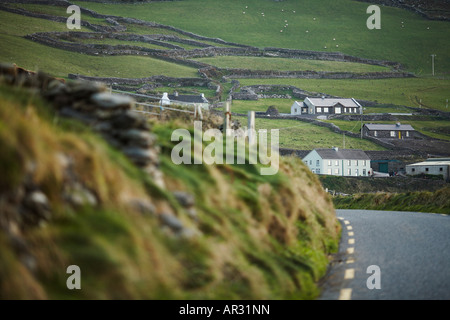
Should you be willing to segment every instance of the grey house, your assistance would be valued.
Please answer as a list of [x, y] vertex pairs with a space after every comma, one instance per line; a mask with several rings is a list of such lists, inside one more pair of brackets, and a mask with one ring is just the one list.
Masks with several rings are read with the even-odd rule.
[[394, 124], [364, 124], [363, 129], [363, 136], [369, 136], [377, 138], [386, 139], [413, 139], [419, 136], [418, 134], [412, 126], [407, 124], [406, 125], [399, 123]]

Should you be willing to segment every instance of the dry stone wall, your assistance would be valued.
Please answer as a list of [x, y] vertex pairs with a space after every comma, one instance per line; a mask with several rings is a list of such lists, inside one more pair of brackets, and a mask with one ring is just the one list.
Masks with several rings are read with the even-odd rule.
[[99, 83], [79, 80], [66, 83], [62, 80], [53, 78], [42, 73], [36, 73], [24, 70], [13, 65], [0, 65], [0, 74], [5, 82], [26, 87], [39, 88], [43, 97], [52, 104], [61, 116], [77, 119], [87, 125], [100, 134], [114, 147], [121, 151], [135, 164], [152, 177], [157, 184], [163, 187], [162, 173], [159, 169], [159, 150], [156, 144], [156, 137], [150, 130], [150, 126], [147, 120], [132, 110], [135, 101], [128, 96], [114, 95], [107, 92], [107, 87]]

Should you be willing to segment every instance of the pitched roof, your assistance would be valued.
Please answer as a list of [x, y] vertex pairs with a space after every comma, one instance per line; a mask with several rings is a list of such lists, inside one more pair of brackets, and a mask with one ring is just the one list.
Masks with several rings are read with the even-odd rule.
[[168, 95], [168, 96], [171, 101], [176, 101], [188, 103], [208, 103], [208, 100], [202, 95], [182, 95], [178, 94], [179, 95], [172, 94]]
[[315, 149], [315, 150], [319, 155], [322, 159], [333, 159], [354, 160], [370, 160], [369, 156], [362, 150], [356, 149], [337, 149], [332, 148], [334, 149]]
[[345, 107], [350, 107], [359, 108], [360, 106], [357, 102], [357, 101], [353, 99], [337, 98], [311, 98], [307, 98], [314, 106], [319, 107], [330, 107], [334, 106], [339, 103]]
[[302, 102], [295, 101], [291, 107], [295, 106], [294, 105], [298, 107], [303, 107], [304, 105], [304, 103]]
[[396, 124], [367, 124], [363, 125], [366, 126], [368, 130], [375, 131], [392, 131], [396, 130], [405, 131], [413, 131], [415, 130], [412, 126], [407, 124], [405, 125], [398, 123]]

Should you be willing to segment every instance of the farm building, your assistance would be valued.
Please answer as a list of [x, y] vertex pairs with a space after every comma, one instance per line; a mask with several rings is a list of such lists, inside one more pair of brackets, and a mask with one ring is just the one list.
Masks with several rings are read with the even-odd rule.
[[336, 147], [330, 149], [314, 149], [303, 158], [304, 163], [308, 166], [313, 173], [340, 176], [369, 176], [371, 171], [370, 163], [370, 159], [364, 151], [353, 149], [340, 149]]
[[353, 114], [359, 114], [362, 109], [361, 105], [353, 98], [349, 99], [339, 98], [311, 98], [307, 97], [304, 101], [302, 106], [298, 101], [294, 103], [291, 108], [291, 114], [312, 114], [323, 115], [342, 114], [346, 113]]
[[420, 136], [411, 125], [406, 124], [406, 125], [398, 123], [396, 124], [364, 124], [363, 129], [363, 136], [369, 136], [377, 138], [392, 139], [413, 139]]
[[430, 158], [425, 161], [408, 165], [406, 167], [406, 171], [407, 175], [419, 175], [423, 174], [432, 175], [441, 175], [444, 180], [450, 180], [450, 158]]
[[209, 107], [209, 102], [205, 97], [203, 93], [199, 95], [182, 95], [178, 94], [178, 92], [173, 93], [175, 94], [170, 94], [164, 93], [163, 96], [160, 101], [160, 105], [164, 106], [169, 105], [193, 106], [198, 106], [202, 108], [203, 109], [208, 109]]

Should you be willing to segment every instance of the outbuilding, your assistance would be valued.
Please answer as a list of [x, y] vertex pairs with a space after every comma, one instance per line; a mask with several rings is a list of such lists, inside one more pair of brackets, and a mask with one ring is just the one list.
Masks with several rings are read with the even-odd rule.
[[450, 171], [450, 158], [430, 158], [425, 161], [408, 165], [406, 167], [406, 174], [414, 176], [415, 175], [431, 175], [442, 176], [444, 180], [449, 181], [450, 177], [449, 173]]

